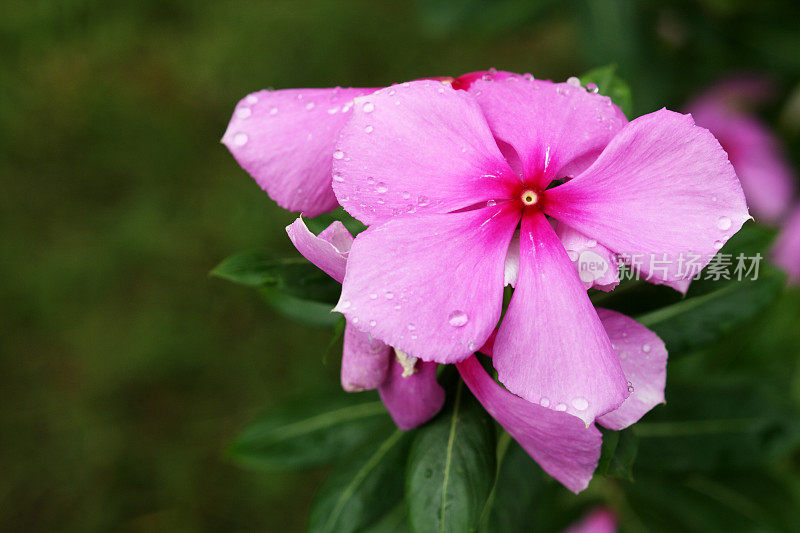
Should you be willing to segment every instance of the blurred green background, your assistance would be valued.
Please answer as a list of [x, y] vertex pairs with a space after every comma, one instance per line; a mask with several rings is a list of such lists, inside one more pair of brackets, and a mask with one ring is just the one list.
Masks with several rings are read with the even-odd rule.
[[[266, 87], [378, 86], [419, 77], [453, 75], [492, 66], [561, 80], [599, 65], [615, 63], [632, 88], [637, 115], [664, 106], [679, 108], [691, 95], [730, 71], [766, 72], [779, 82], [782, 98], [764, 114], [779, 130], [797, 163], [799, 109], [796, 85], [800, 79], [800, 8], [796, 2], [703, 0], [678, 2], [485, 0], [412, 2], [341, 1], [61, 0], [13, 0], [0, 3], [0, 280], [0, 529], [32, 531], [168, 531], [302, 530], [320, 473], [262, 475], [241, 470], [226, 461], [221, 451], [240, 428], [262, 410], [307, 391], [338, 388], [337, 363], [322, 361], [331, 333], [298, 325], [274, 313], [252, 292], [208, 277], [209, 269], [233, 252], [262, 247], [292, 253], [282, 228], [295, 217], [277, 208], [218, 143], [236, 101], [249, 92]], [[791, 293], [774, 313], [789, 324], [800, 315]], [[797, 350], [772, 338], [771, 350]]]

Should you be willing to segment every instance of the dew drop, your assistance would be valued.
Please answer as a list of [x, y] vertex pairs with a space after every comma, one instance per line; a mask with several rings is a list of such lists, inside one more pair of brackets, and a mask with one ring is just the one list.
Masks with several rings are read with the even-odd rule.
[[424, 207], [428, 205], [429, 201], [428, 197], [421, 195], [418, 199], [418, 204], [420, 207]]
[[594, 94], [596, 94], [599, 92], [599, 88], [596, 84], [592, 83], [588, 83], [586, 87], [588, 91]]
[[363, 105], [362, 110], [366, 113], [370, 113], [375, 110], [374, 109], [374, 104], [370, 102], [367, 102]]
[[236, 134], [235, 135], [233, 139], [234, 144], [238, 146], [243, 146], [248, 142], [248, 138], [247, 134], [241, 132]]
[[394, 307], [394, 309], [399, 311], [400, 309], [401, 311], [401, 306], [400, 304], [396, 304]]
[[467, 324], [468, 320], [468, 317], [466, 313], [460, 310], [456, 310], [451, 313], [448, 318], [449, 324], [454, 327], [461, 327]]
[[556, 405], [554, 409], [557, 411], [566, 411], [567, 408], [566, 404], [562, 403], [560, 403]]
[[340, 150], [336, 150], [333, 154], [333, 158], [339, 160], [343, 158], [344, 157], [344, 153]]
[[597, 245], [597, 241], [595, 239], [591, 239], [587, 241], [586, 246], [589, 248], [593, 248]]
[[359, 321], [358, 317], [353, 317], [351, 320], [353, 324], [359, 323], [357, 322]]
[[334, 174], [333, 176], [333, 180], [337, 182], [343, 182], [345, 181], [343, 177], [339, 174]]
[[383, 182], [378, 182], [376, 186], [376, 192], [381, 193], [386, 193], [388, 190], [388, 186]]
[[648, 344], [644, 344], [642, 347], [642, 351], [645, 353], [649, 353], [651, 350], [651, 346]]
[[714, 248], [716, 249], [720, 249], [722, 248], [724, 244], [723, 241], [719, 240], [718, 240], [714, 242]]
[[374, 129], [373, 126], [369, 125], [366, 125], [364, 129], [366, 133], [371, 133], [373, 130]]
[[567, 252], [569, 259], [573, 262], [577, 261], [579, 258], [579, 254], [577, 251], [571, 250], [567, 250]]
[[278, 108], [276, 107], [272, 107], [269, 112], [270, 115], [276, 115], [278, 112]]
[[543, 396], [540, 400], [540, 405], [544, 407], [548, 407], [550, 405], [550, 401], [548, 398], [544, 397]]
[[315, 103], [313, 102], [309, 102], [305, 105], [305, 109], [310, 111], [311, 110], [315, 107]]
[[338, 106], [327, 110], [327, 113], [330, 114], [336, 114], [339, 110]]
[[378, 298], [378, 295], [376, 293], [372, 293], [368, 296], [371, 297], [369, 298], [374, 300]]
[[566, 83], [574, 87], [579, 87], [580, 85], [580, 81], [578, 77], [572, 76], [573, 77], [569, 77], [566, 81]]
[[723, 216], [718, 219], [717, 223], [717, 227], [721, 230], [726, 230], [730, 229], [732, 225], [732, 221], [728, 216]]
[[242, 107], [242, 108], [237, 109], [236, 113], [237, 117], [241, 119], [245, 119], [251, 116], [252, 112], [251, 108], [246, 107]]
[[491, 207], [496, 205], [497, 204], [496, 200], [489, 200], [486, 202], [486, 206]]
[[578, 398], [573, 399], [571, 403], [576, 410], [582, 411], [587, 409], [588, 407], [588, 402], [585, 398], [581, 397], [576, 397]]
[[394, 89], [390, 89], [392, 90], [389, 90], [388, 95], [391, 96], [392, 96], [397, 93], [396, 92]]
[[351, 303], [349, 300], [343, 300], [340, 306], [341, 309], [346, 309], [350, 308], [352, 304]]
[[471, 351], [475, 351], [476, 347], [475, 343], [471, 341], [468, 344], [468, 349]]
[[385, 298], [390, 300], [394, 298], [394, 294], [391, 292], [386, 292], [385, 297]]
[[633, 393], [635, 389], [634, 388], [633, 384], [629, 381], [627, 383], [627, 389], [629, 393]]
[[408, 191], [402, 193], [402, 198], [405, 199], [409, 199], [411, 195], [409, 194], [411, 193], [407, 192]]
[[414, 331], [416, 328], [414, 324], [409, 324], [407, 327], [408, 330], [410, 331]]
[[245, 100], [248, 104], [254, 104], [258, 102], [258, 97], [254, 95], [248, 95]]
[[369, 324], [371, 327], [375, 327], [376, 326], [376, 322], [375, 320], [371, 320], [369, 323]]

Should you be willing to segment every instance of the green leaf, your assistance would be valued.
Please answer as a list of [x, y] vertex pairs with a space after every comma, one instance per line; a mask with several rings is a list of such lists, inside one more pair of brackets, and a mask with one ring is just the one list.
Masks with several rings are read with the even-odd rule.
[[[310, 518], [309, 533], [346, 533], [360, 531], [371, 525], [386, 526], [381, 519], [402, 500], [403, 463], [407, 453], [409, 437], [402, 431], [396, 428], [393, 433], [375, 448], [354, 455], [336, 467], [320, 488], [313, 503]], [[394, 531], [394, 529], [378, 529], [378, 531]]]
[[487, 533], [497, 532], [524, 533], [534, 530], [538, 524], [536, 508], [544, 488], [544, 479], [542, 471], [529, 455], [506, 432], [502, 432], [497, 444], [497, 473], [495, 483], [484, 508], [481, 520], [481, 531]]
[[630, 118], [632, 111], [632, 95], [629, 86], [620, 78], [615, 74], [616, 70], [616, 66], [614, 64], [596, 68], [580, 76], [581, 84], [585, 86], [590, 83], [597, 85], [599, 93], [607, 96], [622, 110], [624, 114]]
[[635, 461], [638, 449], [638, 437], [630, 427], [620, 431], [614, 431], [600, 428], [603, 435], [603, 441], [601, 455], [596, 472], [598, 474], [633, 481], [632, 467]]
[[340, 284], [302, 257], [277, 257], [265, 251], [252, 251], [237, 254], [226, 259], [211, 271], [211, 275], [236, 283], [252, 287], [270, 287], [297, 298], [334, 304], [340, 293]]
[[365, 225], [353, 217], [342, 208], [340, 207], [331, 212], [326, 213], [310, 219], [306, 219], [306, 225], [314, 234], [318, 234], [325, 229], [332, 223], [336, 221], [342, 222], [351, 235], [355, 236], [366, 229]]
[[667, 392], [668, 403], [648, 414], [646, 421], [639, 422], [632, 428], [639, 438], [639, 451], [636, 464], [637, 472], [696, 472], [724, 471], [762, 465], [795, 449], [800, 442], [800, 415], [783, 388], [764, 381], [749, 378], [733, 379], [716, 379], [701, 377], [690, 383], [669, 382]]
[[783, 273], [766, 265], [762, 265], [759, 278], [755, 280], [732, 281], [719, 284], [720, 288], [712, 292], [696, 296], [691, 296], [672, 305], [635, 317], [637, 321], [654, 331], [666, 344], [671, 357], [679, 353], [701, 348], [734, 331], [743, 324], [751, 320], [776, 299], [784, 287], [785, 277]]
[[406, 497], [409, 509], [409, 518], [413, 530], [419, 533], [472, 531], [477, 527], [481, 512], [491, 489], [496, 472], [495, 429], [492, 421], [470, 394], [464, 391], [463, 382], [458, 381], [450, 404], [433, 422], [419, 429], [411, 449], [406, 476]]
[[259, 290], [264, 299], [275, 311], [289, 318], [308, 325], [323, 328], [335, 328], [342, 320], [342, 314], [332, 312], [332, 304], [296, 298], [272, 288], [267, 287]]
[[249, 426], [232, 442], [228, 452], [233, 461], [245, 467], [272, 470], [283, 470], [308, 467], [325, 464], [345, 455], [372, 438], [374, 432], [391, 424], [382, 403], [371, 393], [358, 394], [340, 394], [329, 397], [321, 397], [293, 402], [267, 413]]

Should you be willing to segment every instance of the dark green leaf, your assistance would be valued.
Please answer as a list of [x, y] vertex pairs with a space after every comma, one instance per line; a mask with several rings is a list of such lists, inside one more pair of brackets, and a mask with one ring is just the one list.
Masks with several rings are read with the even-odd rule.
[[334, 328], [342, 321], [342, 315], [332, 312], [332, 304], [296, 298], [275, 289], [267, 287], [260, 289], [263, 298], [275, 311], [287, 317], [311, 326], [326, 328]]
[[406, 497], [409, 509], [409, 518], [413, 530], [419, 533], [472, 531], [477, 527], [480, 515], [491, 489], [496, 472], [495, 431], [492, 421], [459, 380], [448, 407], [430, 424], [420, 429], [411, 449], [406, 477]]
[[[354, 455], [337, 466], [320, 488], [315, 498], [310, 515], [309, 533], [345, 533], [361, 531], [372, 525], [387, 526], [381, 519], [395, 507], [402, 499], [403, 468], [408, 448], [409, 439], [403, 431], [395, 429], [388, 438], [382, 440], [378, 446]], [[401, 526], [404, 518], [400, 515], [398, 522]], [[397, 531], [390, 528], [377, 531]]]
[[718, 290], [697, 296], [691, 296], [674, 304], [636, 317], [637, 321], [651, 329], [663, 339], [671, 356], [708, 345], [754, 318], [780, 294], [785, 282], [783, 273], [766, 265], [762, 265], [760, 275], [757, 280], [746, 279], [721, 283]]
[[270, 287], [297, 298], [334, 304], [337, 300], [340, 292], [340, 285], [317, 267], [300, 256], [288, 257], [276, 257], [265, 251], [254, 251], [237, 254], [226, 259], [211, 271], [211, 275], [250, 287]]
[[603, 441], [601, 455], [596, 472], [598, 474], [629, 480], [633, 480], [632, 468], [635, 461], [638, 449], [638, 438], [632, 429], [628, 428], [621, 431], [614, 431], [601, 428], [603, 435]]
[[314, 234], [318, 234], [328, 227], [332, 223], [336, 221], [342, 222], [351, 235], [355, 236], [366, 229], [365, 225], [353, 217], [342, 208], [340, 207], [333, 211], [320, 215], [314, 218], [306, 219], [306, 225]]
[[537, 523], [536, 507], [544, 487], [543, 472], [533, 460], [507, 433], [503, 432], [498, 441], [497, 451], [498, 463], [495, 484], [485, 506], [481, 520], [481, 531], [488, 533], [496, 532], [525, 533], [534, 530]]
[[668, 383], [667, 394], [668, 402], [648, 415], [647, 420], [638, 423], [632, 428], [639, 438], [639, 451], [636, 463], [637, 471], [682, 471], [696, 473], [702, 471], [723, 471], [761, 465], [795, 448], [800, 441], [800, 416], [783, 389], [771, 387], [768, 383], [744, 379], [713, 380], [705, 378], [692, 383]]
[[348, 453], [370, 439], [376, 430], [389, 426], [390, 422], [382, 403], [372, 394], [340, 394], [333, 396], [293, 402], [268, 413], [246, 428], [234, 441], [228, 450], [232, 459], [243, 466], [273, 470], [281, 470], [314, 466], [327, 463]]
[[599, 94], [607, 95], [623, 112], [626, 116], [630, 117], [632, 112], [632, 97], [630, 88], [623, 80], [616, 75], [616, 65], [609, 65], [596, 68], [580, 76], [581, 84], [585, 86], [590, 83], [597, 85]]

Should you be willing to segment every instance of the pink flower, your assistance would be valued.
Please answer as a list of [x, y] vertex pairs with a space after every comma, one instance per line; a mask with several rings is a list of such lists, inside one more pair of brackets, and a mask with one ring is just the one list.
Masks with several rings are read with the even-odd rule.
[[617, 530], [617, 518], [611, 511], [605, 508], [597, 508], [589, 513], [578, 522], [568, 528], [564, 533], [615, 533]]
[[760, 221], [777, 224], [786, 213], [796, 192], [795, 178], [778, 139], [763, 122], [751, 112], [751, 108], [770, 99], [773, 91], [768, 81], [762, 78], [744, 77], [724, 81], [710, 88], [688, 106], [698, 125], [708, 128], [717, 138], [725, 150], [738, 175], [753, 214]]
[[[313, 217], [336, 208], [338, 204], [331, 188], [331, 157], [341, 129], [350, 117], [354, 98], [373, 93], [377, 88], [337, 88], [306, 89], [262, 90], [248, 95], [238, 103], [222, 140], [236, 160], [281, 207]], [[456, 78], [439, 78], [446, 82], [453, 82], [457, 87], [466, 89], [474, 79], [480, 79], [486, 72], [475, 72]], [[491, 71], [493, 76], [501, 79], [511, 73]]]
[[[456, 365], [464, 381], [489, 414], [497, 420], [543, 469], [575, 493], [585, 489], [592, 477], [600, 456], [602, 440], [600, 432], [593, 426], [588, 429], [577, 417], [525, 401], [504, 389], [491, 378], [473, 355]], [[444, 404], [444, 391], [436, 380], [436, 363], [413, 360], [401, 352], [396, 353], [389, 347], [348, 323], [345, 330], [341, 375], [343, 388], [350, 392], [377, 388], [390, 414], [400, 429], [412, 429], [433, 417]], [[599, 317], [611, 341], [632, 390], [625, 402], [615, 411], [605, 415], [597, 421], [605, 427], [617, 430], [628, 427], [656, 405], [664, 402], [667, 354], [664, 344], [655, 334], [628, 317], [612, 311], [600, 310]], [[335, 222], [318, 236], [314, 236], [307, 228], [301, 218], [287, 227], [288, 234], [300, 253], [335, 279], [342, 281], [353, 238], [340, 222]], [[480, 350], [491, 357], [493, 353], [494, 335]]]
[[779, 235], [772, 251], [773, 260], [783, 269], [787, 272], [789, 281], [794, 284], [800, 284], [800, 206], [799, 204], [788, 218]]
[[[445, 392], [436, 380], [437, 363], [413, 360], [401, 352], [397, 353], [386, 345], [348, 323], [344, 331], [341, 377], [342, 388], [349, 392], [377, 389], [391, 416], [399, 428], [406, 430], [416, 427], [432, 418], [443, 407]], [[340, 222], [336, 221], [317, 236], [309, 231], [302, 219], [298, 219], [287, 227], [287, 232], [293, 243], [301, 254], [340, 283], [344, 276], [348, 253], [354, 238]]]
[[[637, 268], [655, 281], [678, 282], [690, 275], [680, 270], [683, 254], [699, 254], [704, 265], [749, 216], [740, 185], [723, 150], [707, 130], [694, 126], [692, 118], [662, 109], [629, 122], [609, 99], [574, 86], [512, 76], [496, 81], [475, 80], [465, 92], [431, 81], [408, 82], [355, 99], [353, 114], [333, 154], [333, 186], [340, 205], [370, 227], [356, 238], [349, 254], [342, 294], [336, 308], [353, 324], [386, 343], [425, 361], [448, 363], [463, 361], [487, 340], [500, 320], [507, 257], [514, 232], [520, 229], [519, 264], [514, 294], [497, 333], [493, 361], [501, 382], [514, 394], [547, 408], [572, 414], [589, 426], [597, 418], [618, 408], [629, 394], [627, 378], [608, 335], [547, 215], [582, 235], [599, 250], [660, 258], [659, 266], [646, 262]], [[572, 177], [568, 182], [548, 189], [554, 180]]]

